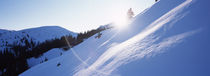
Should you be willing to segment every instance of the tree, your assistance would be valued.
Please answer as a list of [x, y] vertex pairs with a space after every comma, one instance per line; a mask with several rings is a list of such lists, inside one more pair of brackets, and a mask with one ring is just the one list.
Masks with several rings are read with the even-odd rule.
[[94, 37], [99, 39], [101, 37], [102, 33], [99, 32], [97, 35], [97, 36]]
[[58, 67], [61, 65], [60, 62], [57, 64], [57, 68]]
[[130, 8], [127, 13], [127, 17], [129, 20], [133, 18], [134, 14], [134, 11], [133, 13], [132, 8]]
[[45, 62], [49, 60], [45, 57], [44, 62], [45, 60]]

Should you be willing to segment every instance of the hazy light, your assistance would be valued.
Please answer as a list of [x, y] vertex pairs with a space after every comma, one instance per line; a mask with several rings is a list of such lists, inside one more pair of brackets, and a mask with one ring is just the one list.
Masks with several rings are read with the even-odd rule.
[[125, 29], [128, 25], [128, 20], [126, 18], [122, 17], [122, 18], [117, 19], [114, 21], [114, 25], [113, 26], [118, 29]]

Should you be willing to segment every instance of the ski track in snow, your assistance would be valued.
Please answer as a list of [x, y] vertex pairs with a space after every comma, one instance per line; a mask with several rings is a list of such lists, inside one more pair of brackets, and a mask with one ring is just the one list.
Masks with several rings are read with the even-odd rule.
[[163, 52], [163, 50], [168, 48], [177, 43], [181, 42], [184, 38], [193, 34], [196, 32], [197, 32], [197, 30], [183, 33], [178, 35], [172, 36], [160, 42], [155, 44], [154, 42], [160, 39], [154, 35], [152, 34], [155, 32], [166, 24], [170, 22], [173, 23], [173, 21], [177, 21], [177, 17], [181, 16], [180, 17], [179, 19], [183, 18], [183, 15], [179, 15], [185, 7], [187, 7], [193, 1], [191, 0], [186, 0], [186, 1], [182, 3], [162, 16], [153, 22], [144, 30], [135, 36], [115, 46], [110, 48], [103, 53], [94, 63], [86, 68], [79, 69], [74, 75], [75, 76], [100, 76], [109, 75], [116, 69], [122, 65], [138, 59], [138, 60], [143, 58], [146, 57], [150, 57]]

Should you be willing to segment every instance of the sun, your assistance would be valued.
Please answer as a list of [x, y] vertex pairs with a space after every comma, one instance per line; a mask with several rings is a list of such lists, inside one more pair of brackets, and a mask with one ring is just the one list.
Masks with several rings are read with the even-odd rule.
[[121, 15], [117, 14], [117, 15], [114, 19], [114, 26], [118, 29], [123, 29], [128, 28], [128, 26], [130, 23], [132, 19], [133, 21], [134, 13], [132, 9], [133, 8], [129, 8], [129, 9], [125, 15], [123, 14]]
[[117, 19], [115, 19], [113, 24], [115, 28], [120, 29], [124, 29], [128, 27], [129, 21], [126, 17], [121, 17]]

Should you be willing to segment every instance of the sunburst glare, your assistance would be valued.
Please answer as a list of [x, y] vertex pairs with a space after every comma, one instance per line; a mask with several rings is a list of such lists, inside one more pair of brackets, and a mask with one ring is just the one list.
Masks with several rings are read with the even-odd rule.
[[134, 13], [131, 7], [127, 12], [127, 15], [121, 16], [115, 19], [114, 22], [114, 27], [116, 27], [116, 28], [121, 30], [127, 28], [129, 24], [133, 18], [134, 17]]
[[118, 29], [126, 29], [124, 28], [128, 27], [128, 21], [126, 17], [121, 17], [123, 18], [116, 19], [114, 22], [114, 27]]

